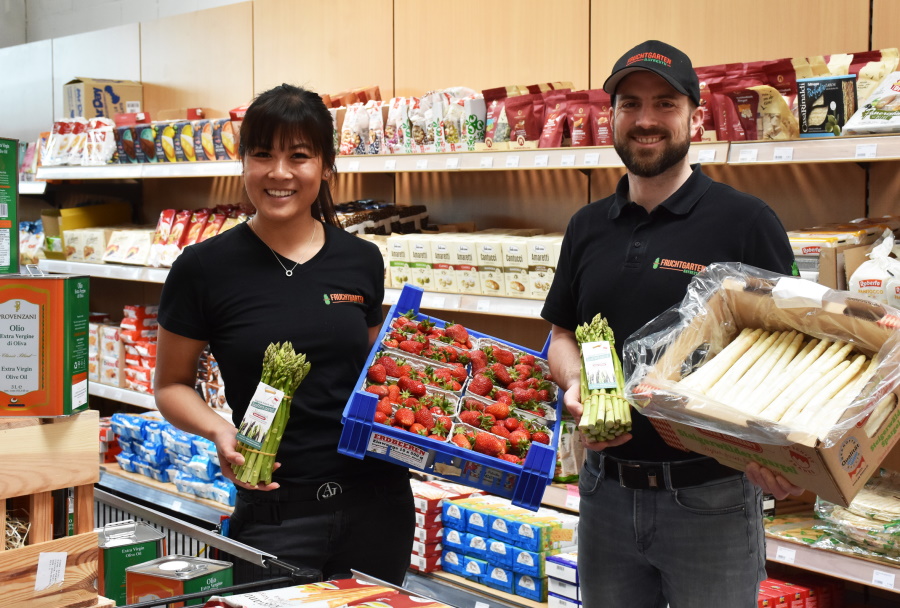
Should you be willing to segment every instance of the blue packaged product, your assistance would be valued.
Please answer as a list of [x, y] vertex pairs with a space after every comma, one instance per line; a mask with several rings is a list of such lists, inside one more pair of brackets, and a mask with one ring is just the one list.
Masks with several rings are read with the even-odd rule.
[[507, 515], [501, 514], [489, 514], [488, 520], [489, 535], [493, 538], [509, 543], [511, 543], [513, 537], [510, 530], [512, 522], [509, 519]]
[[135, 453], [143, 460], [155, 466], [161, 470], [170, 463], [169, 457], [163, 444], [158, 441], [149, 441], [135, 445]]
[[221, 469], [216, 465], [205, 455], [196, 455], [191, 458], [187, 465], [188, 470], [196, 477], [205, 481], [213, 481]]
[[515, 585], [514, 594], [539, 602], [546, 602], [547, 598], [547, 577], [541, 578], [523, 574], [515, 574]]
[[468, 556], [475, 557], [487, 561], [487, 539], [481, 535], [466, 533], [464, 537], [465, 546], [464, 553]]
[[465, 515], [466, 519], [466, 532], [478, 534], [485, 536], [490, 536], [489, 524], [489, 517], [487, 513], [469, 509], [468, 508]]
[[489, 538], [487, 545], [487, 551], [486, 558], [492, 565], [499, 566], [506, 568], [511, 568], [513, 561], [513, 555], [514, 549], [512, 546], [501, 540]]
[[512, 594], [514, 590], [514, 573], [510, 570], [497, 566], [489, 566], [487, 571], [481, 582], [487, 586], [504, 592]]
[[466, 548], [466, 534], [458, 530], [445, 528], [441, 542], [444, 547], [462, 552], [464, 552]]
[[172, 426], [170, 426], [162, 431], [162, 437], [163, 443], [171, 453], [189, 457], [193, 455], [192, 446], [191, 435]]
[[134, 465], [134, 460], [135, 456], [132, 454], [124, 451], [116, 455], [116, 459], [119, 465], [122, 470], [131, 473], [136, 473], [137, 471]]
[[442, 550], [441, 561], [441, 568], [446, 572], [462, 576], [464, 575], [465, 557], [461, 551], [456, 551], [446, 547]]
[[174, 484], [179, 492], [192, 495], [196, 495], [196, 487], [198, 480], [188, 473], [179, 470], [175, 477]]
[[512, 554], [512, 562], [511, 567], [514, 572], [521, 574], [525, 574], [536, 577], [541, 577], [545, 576], [545, 554], [514, 547]]
[[473, 580], [480, 583], [487, 572], [489, 565], [485, 560], [473, 557], [465, 556], [464, 561], [464, 571], [462, 575], [468, 579]]
[[206, 455], [216, 466], [220, 466], [218, 455], [214, 442], [198, 436], [191, 436], [193, 449], [193, 454], [198, 455]]
[[215, 501], [230, 506], [234, 506], [236, 498], [236, 487], [231, 481], [223, 477], [219, 476], [213, 481], [210, 498]]
[[466, 513], [466, 508], [462, 505], [455, 502], [445, 500], [442, 504], [442, 512], [441, 519], [445, 528], [449, 528], [465, 532], [466, 530], [466, 523], [465, 519]]

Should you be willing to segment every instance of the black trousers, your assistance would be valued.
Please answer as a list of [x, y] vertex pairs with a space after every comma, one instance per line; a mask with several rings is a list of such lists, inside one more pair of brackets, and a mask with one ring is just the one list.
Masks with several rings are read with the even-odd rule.
[[[294, 566], [312, 568], [321, 571], [324, 579], [349, 577], [352, 569], [400, 586], [410, 562], [415, 523], [413, 495], [407, 478], [400, 483], [375, 484], [366, 488], [356, 488], [337, 500], [295, 502], [273, 493], [240, 491], [229, 527], [229, 537], [255, 548], [269, 553]], [[234, 567], [234, 584], [259, 581], [283, 574], [251, 564], [243, 560], [236, 560]], [[333, 501], [335, 509], [329, 509], [329, 503]]]

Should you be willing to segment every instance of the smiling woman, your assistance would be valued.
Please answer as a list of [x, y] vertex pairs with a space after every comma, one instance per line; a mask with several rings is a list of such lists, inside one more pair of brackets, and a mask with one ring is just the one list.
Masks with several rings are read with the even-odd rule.
[[[382, 322], [383, 262], [376, 246], [342, 230], [336, 222], [329, 182], [335, 167], [331, 116], [319, 95], [284, 83], [259, 95], [246, 111], [239, 135], [245, 192], [257, 211], [252, 221], [185, 249], [171, 268], [161, 296], [155, 386], [158, 409], [175, 426], [215, 441], [224, 475], [239, 487], [229, 536], [294, 565], [318, 570], [326, 579], [350, 574], [351, 568], [399, 585], [409, 564], [415, 522], [408, 470], [377, 459], [357, 460], [337, 453], [342, 413]], [[256, 391], [266, 347], [277, 342], [290, 342], [296, 351], [305, 353], [312, 368], [294, 397], [270, 484], [251, 485], [236, 480], [231, 466], [244, 461], [236, 449], [236, 429]], [[219, 363], [228, 401], [234, 411], [232, 423], [222, 419], [193, 391], [199, 354], [208, 345]], [[235, 568], [236, 582], [264, 579], [272, 573], [240, 561]], [[339, 295], [342, 306], [328, 305]]]

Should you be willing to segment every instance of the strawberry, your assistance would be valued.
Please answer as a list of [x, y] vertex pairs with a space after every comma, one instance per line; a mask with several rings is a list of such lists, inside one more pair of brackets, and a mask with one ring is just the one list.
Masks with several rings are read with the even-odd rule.
[[451, 439], [451, 442], [460, 447], [466, 449], [472, 449], [472, 445], [469, 439], [465, 433], [461, 428], [460, 431], [455, 433]]
[[537, 398], [539, 401], [546, 402], [550, 402], [551, 398], [549, 390], [545, 389], [540, 389], [536, 392], [538, 393]]
[[520, 363], [515, 365], [514, 368], [519, 378], [523, 378], [522, 379], [531, 377], [531, 376], [534, 371], [534, 367]]
[[442, 442], [446, 440], [446, 437], [443, 435], [434, 433], [427, 436], [428, 439], [431, 439]]
[[485, 407], [484, 413], [492, 415], [498, 420], [503, 420], [509, 418], [510, 409], [508, 405], [498, 402], [494, 402]]
[[490, 433], [506, 438], [510, 435], [510, 431], [506, 429], [506, 427], [500, 422], [498, 422], [488, 429]]
[[401, 400], [402, 401], [401, 405], [408, 408], [414, 410], [412, 411], [417, 411], [421, 406], [419, 400], [414, 397], [409, 396]]
[[398, 345], [400, 349], [410, 353], [414, 355], [419, 355], [423, 351], [426, 346], [426, 342], [421, 342], [417, 340], [404, 340], [400, 341]]
[[438, 368], [433, 371], [432, 377], [436, 380], [438, 380], [444, 383], [450, 384], [454, 379], [450, 369], [446, 368]]
[[378, 358], [374, 361], [374, 364], [380, 365], [384, 368], [387, 375], [396, 377], [396, 373], [397, 363], [392, 357], [385, 355]]
[[367, 371], [367, 379], [376, 384], [382, 384], [386, 382], [387, 373], [384, 366], [376, 363], [369, 367]]
[[527, 402], [532, 399], [529, 393], [529, 389], [519, 388], [515, 388], [512, 392], [512, 397], [513, 401], [517, 404], [522, 404]]
[[516, 456], [512, 454], [502, 454], [498, 457], [502, 460], [510, 462], [516, 464], [521, 464], [521, 460]]
[[511, 452], [520, 455], [526, 452], [530, 444], [530, 439], [527, 432], [523, 429], [520, 428], [512, 432], [507, 439], [508, 443], [509, 443]]
[[489, 367], [492, 373], [493, 372], [494, 377], [501, 385], [505, 387], [511, 383], [514, 379], [507, 368], [503, 365], [499, 363], [495, 363]]
[[429, 331], [434, 327], [435, 327], [435, 323], [426, 319], [425, 320], [419, 321], [417, 325], [417, 330], [423, 333], [427, 333]]
[[385, 397], [378, 402], [376, 406], [376, 412], [381, 412], [389, 416], [393, 413], [393, 405], [389, 398]]
[[388, 385], [388, 397], [392, 403], [400, 403], [401, 388], [397, 384]]
[[505, 428], [510, 432], [514, 431], [520, 427], [521, 423], [517, 418], [511, 417], [506, 417], [503, 421]]
[[484, 410], [485, 404], [479, 400], [471, 398], [467, 398], [463, 403], [463, 410], [472, 410], [480, 412]]
[[407, 376], [399, 378], [397, 385], [401, 388], [401, 390], [408, 393], [414, 397], [420, 397], [425, 396], [426, 392], [424, 383], [420, 381]]
[[415, 413], [411, 409], [404, 407], [400, 407], [394, 414], [395, 423], [403, 426], [408, 427], [415, 423]]
[[467, 389], [470, 392], [477, 395], [484, 396], [491, 394], [494, 388], [493, 382], [491, 381], [489, 377], [483, 374], [477, 374], [469, 381]]
[[516, 363], [530, 366], [534, 366], [536, 362], [535, 356], [530, 354], [524, 353], [519, 355]]
[[473, 448], [475, 451], [492, 456], [498, 456], [503, 451], [504, 445], [501, 439], [488, 433], [478, 433], [475, 438], [475, 442]]
[[444, 433], [448, 432], [452, 425], [452, 419], [448, 416], [443, 415], [435, 417], [434, 429], [436, 433], [439, 429], [443, 429]]
[[465, 410], [460, 412], [458, 416], [459, 420], [464, 423], [473, 426], [478, 426], [478, 422], [481, 414], [477, 411], [473, 410]]
[[506, 392], [498, 392], [495, 397], [495, 400], [510, 406], [512, 405], [512, 397], [510, 393]]
[[415, 422], [420, 424], [425, 429], [429, 431], [433, 429], [435, 422], [434, 416], [431, 412], [424, 408], [421, 408], [415, 412]]
[[382, 343], [385, 347], [390, 348], [398, 348], [399, 346], [399, 341], [390, 338], [386, 338]]
[[465, 327], [459, 324], [451, 323], [447, 323], [444, 329], [444, 334], [452, 339], [456, 342], [462, 345], [466, 345], [469, 341], [469, 334]]
[[377, 423], [388, 424], [389, 419], [388, 415], [381, 411], [376, 411], [374, 415], [374, 422]]
[[412, 368], [409, 364], [403, 363], [399, 363], [396, 368], [396, 377], [398, 378], [412, 375]]
[[425, 426], [417, 422], [415, 422], [409, 426], [408, 430], [409, 432], [425, 436], [427, 436], [428, 432]]
[[471, 364], [473, 373], [475, 373], [488, 366], [488, 361], [487, 354], [482, 350], [471, 350], [467, 352], [467, 358]]
[[532, 434], [531, 441], [535, 442], [549, 445], [550, 441], [549, 435], [543, 431], [537, 431]]
[[367, 387], [366, 387], [365, 391], [374, 394], [379, 397], [385, 397], [389, 394], [387, 386], [381, 385], [372, 385]]
[[496, 423], [496, 419], [492, 414], [482, 413], [479, 417], [477, 426], [478, 426], [486, 430], [491, 428]]
[[512, 366], [515, 362], [515, 355], [511, 351], [500, 348], [495, 347], [493, 350], [493, 355], [496, 361], [506, 366]]
[[457, 363], [451, 370], [451, 374], [456, 381], [463, 382], [468, 378], [468, 373], [465, 367], [461, 364]]

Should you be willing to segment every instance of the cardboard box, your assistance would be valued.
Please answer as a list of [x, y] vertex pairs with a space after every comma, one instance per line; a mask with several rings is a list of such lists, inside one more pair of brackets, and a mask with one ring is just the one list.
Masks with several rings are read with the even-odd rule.
[[481, 233], [477, 236], [476, 249], [478, 272], [482, 295], [502, 296], [507, 295], [503, 274], [502, 245], [503, 237], [499, 235], [490, 235]]
[[579, 581], [577, 559], [577, 552], [567, 552], [547, 557], [545, 568], [546, 572], [549, 577], [559, 579], [577, 585]]
[[103, 116], [111, 119], [118, 113], [126, 113], [141, 112], [143, 89], [141, 82], [126, 80], [97, 79], [78, 77], [66, 83], [63, 90], [64, 106], [64, 116], [68, 118], [83, 117], [88, 119]]
[[409, 250], [409, 264], [411, 277], [410, 282], [426, 290], [435, 291], [435, 285], [434, 274], [432, 266], [431, 240], [429, 235], [413, 234], [406, 236]]
[[[786, 438], [795, 442], [789, 445], [760, 443], [737, 437], [748, 428], [739, 420], [723, 420], [722, 410], [716, 411], [710, 407], [692, 410], [690, 397], [666, 389], [665, 396], [657, 391], [644, 392], [640, 387], [635, 391], [647, 397], [646, 406], [658, 401], [661, 408], [671, 407], [675, 399], [685, 415], [697, 421], [697, 426], [654, 417], [650, 420], [666, 442], [673, 447], [705, 454], [728, 466], [741, 470], [750, 462], [756, 462], [782, 475], [791, 482], [839, 505], [847, 506], [900, 438], [900, 408], [896, 407], [869, 437], [861, 423], [851, 428], [828, 448], [815, 437], [798, 430]], [[719, 331], [723, 317], [734, 318], [737, 330], [756, 326], [769, 331], [808, 327], [807, 317], [813, 315], [835, 331], [854, 336], [857, 346], [874, 354], [895, 332], [890, 323], [879, 324], [884, 317], [888, 322], [893, 318], [884, 307], [868, 300], [844, 299], [841, 293], [827, 292], [821, 296], [821, 305], [787, 308], [777, 306], [771, 292], [773, 284], [763, 281], [746, 284], [742, 280], [728, 278], [707, 303], [712, 314], [699, 317], [677, 337], [644, 380], [650, 388], [654, 379], [677, 381], [676, 361], [681, 362]], [[876, 404], [892, 394], [896, 397], [900, 390], [895, 376], [879, 383], [869, 399]], [[731, 435], [701, 428], [703, 424], [717, 428], [735, 428]]]
[[453, 265], [453, 256], [452, 242], [442, 236], [431, 238], [432, 267], [434, 279], [434, 290], [440, 292], [455, 293], [459, 292], [457, 281], [456, 272]]
[[413, 553], [410, 557], [410, 568], [417, 571], [425, 573], [437, 571], [441, 569], [441, 557], [440, 553], [429, 556], [423, 556]]
[[41, 218], [46, 236], [51, 237], [58, 236], [62, 237], [62, 252], [43, 251], [47, 259], [65, 259], [66, 244], [64, 235], [64, 231], [82, 228], [109, 226], [128, 223], [131, 218], [131, 208], [129, 204], [124, 202], [112, 202], [73, 208], [55, 209], [45, 209], [41, 211]]
[[501, 246], [504, 286], [507, 297], [529, 297], [531, 292], [528, 271], [527, 251], [528, 237], [510, 237], [501, 242]]
[[451, 245], [451, 258], [455, 274], [456, 284], [460, 294], [481, 294], [480, 280], [478, 274], [477, 247], [474, 238], [470, 236], [462, 236], [448, 237], [444, 236], [443, 240]]
[[424, 557], [430, 557], [441, 554], [443, 550], [443, 546], [440, 542], [430, 543], [421, 543], [414, 540], [412, 548], [412, 554]]
[[66, 416], [88, 408], [88, 371], [89, 279], [83, 276], [67, 275], [38, 276], [5, 275], [0, 278], [0, 339], [3, 356], [0, 361], [0, 416]]
[[547, 579], [548, 583], [548, 591], [553, 594], [562, 597], [578, 602], [581, 602], [580, 591], [580, 586], [576, 584], [566, 581], [550, 577]]
[[556, 595], [552, 593], [548, 593], [548, 608], [581, 608], [582, 604], [578, 601]]
[[405, 235], [392, 235], [387, 238], [388, 256], [388, 285], [393, 288], [402, 288], [404, 284], [412, 280], [410, 264], [409, 241]]
[[83, 229], [81, 247], [83, 261], [94, 263], [102, 263], [102, 258], [105, 252], [108, 241], [112, 231], [111, 229], [101, 228], [96, 228], [92, 229]]

